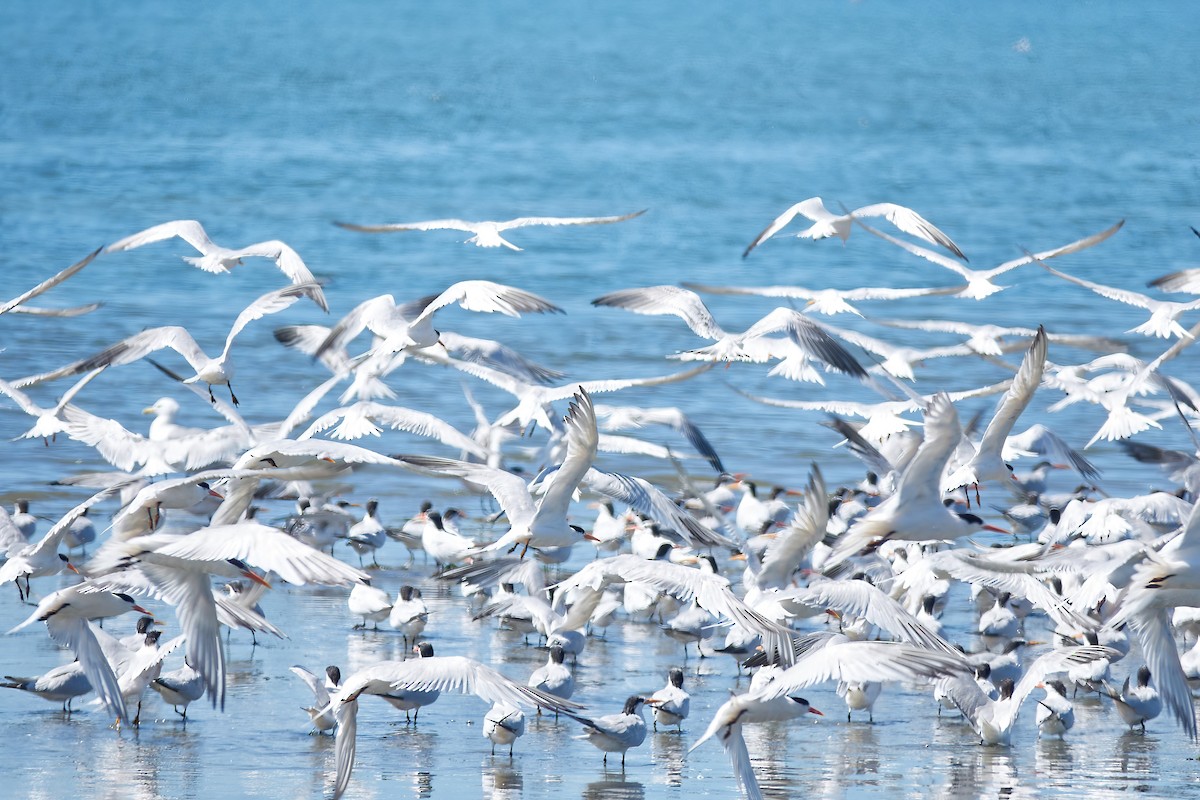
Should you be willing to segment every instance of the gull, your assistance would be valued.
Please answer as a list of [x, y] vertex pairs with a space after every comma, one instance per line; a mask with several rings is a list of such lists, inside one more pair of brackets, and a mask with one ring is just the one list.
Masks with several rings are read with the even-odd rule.
[[1190, 339], [1194, 336], [1183, 328], [1177, 320], [1180, 315], [1200, 308], [1200, 299], [1185, 303], [1157, 300], [1141, 293], [1108, 286], [1072, 276], [1054, 269], [1045, 264], [1039, 264], [1048, 272], [1064, 280], [1084, 287], [1103, 297], [1149, 311], [1151, 315], [1147, 321], [1125, 332], [1163, 338], [1177, 337]]
[[993, 278], [1039, 259], [1044, 260], [1075, 253], [1093, 246], [1108, 238], [1121, 228], [1125, 220], [1121, 220], [1113, 226], [1101, 232], [1054, 249], [1034, 254], [1028, 253], [1023, 257], [1006, 262], [990, 270], [972, 270], [953, 260], [933, 251], [908, 242], [897, 239], [859, 222], [865, 230], [908, 251], [913, 254], [952, 271], [968, 281], [968, 286], [956, 296], [970, 299], [981, 300], [1005, 288], [992, 282]]
[[94, 251], [82, 259], [14, 298], [0, 305], [0, 314], [20, 309], [23, 303], [45, 292], [74, 275], [85, 267], [101, 252], [102, 248]]
[[502, 246], [514, 251], [523, 250], [502, 237], [501, 233], [510, 229], [534, 226], [554, 226], [610, 224], [635, 218], [645, 213], [644, 209], [640, 211], [618, 216], [583, 217], [522, 217], [504, 221], [466, 221], [458, 219], [444, 219], [407, 223], [397, 223], [377, 225], [362, 225], [335, 221], [335, 225], [350, 230], [372, 233], [407, 231], [454, 230], [471, 233], [471, 237], [463, 242], [491, 248]]
[[370, 353], [385, 356], [411, 349], [429, 348], [439, 343], [440, 333], [433, 326], [433, 317], [440, 309], [456, 304], [466, 310], [484, 313], [498, 313], [517, 318], [523, 313], [565, 313], [561, 309], [540, 296], [515, 287], [484, 280], [469, 280], [456, 282], [432, 298], [397, 306], [391, 294], [377, 296], [359, 304], [335, 325], [314, 354], [318, 358], [331, 349], [342, 349], [365, 328], [369, 330], [379, 338]]
[[79, 660], [49, 670], [40, 676], [30, 678], [9, 676], [5, 676], [6, 682], [0, 683], [0, 687], [16, 689], [35, 695], [52, 702], [61, 702], [63, 712], [68, 713], [72, 712], [70, 706], [73, 699], [92, 691], [92, 686]]
[[223, 273], [241, 264], [243, 258], [258, 257], [271, 259], [294, 285], [310, 285], [312, 298], [325, 312], [329, 309], [323, 294], [314, 277], [295, 250], [278, 240], [260, 242], [237, 249], [230, 249], [214, 244], [197, 220], [177, 220], [159, 224], [114, 242], [102, 249], [104, 253], [121, 252], [175, 237], [183, 240], [200, 252], [200, 257], [183, 257], [184, 261], [207, 272]]
[[102, 702], [118, 721], [126, 719], [126, 708], [117, 678], [88, 620], [117, 616], [132, 610], [145, 614], [149, 613], [126, 594], [105, 591], [90, 583], [82, 583], [59, 590], [45, 597], [29, 617], [7, 633], [12, 634], [38, 621], [44, 621], [52, 639], [70, 648], [75, 654], [86, 676]]
[[897, 288], [880, 287], [876, 288], [865, 287], [842, 290], [830, 288], [817, 290], [798, 286], [724, 287], [685, 282], [681, 286], [694, 291], [712, 294], [750, 296], [796, 299], [806, 301], [805, 311], [831, 316], [847, 312], [862, 317], [862, 313], [850, 303], [871, 300], [890, 300], [952, 294], [962, 291], [965, 287]]
[[230, 384], [234, 369], [229, 359], [230, 349], [236, 337], [250, 322], [285, 309], [301, 297], [315, 298], [316, 284], [302, 284], [266, 293], [255, 300], [238, 315], [226, 338], [225, 345], [219, 356], [211, 358], [202, 350], [188, 331], [180, 326], [167, 326], [148, 329], [122, 340], [95, 355], [53, 371], [19, 380], [14, 384], [19, 388], [108, 366], [129, 364], [163, 348], [173, 349], [186, 359], [196, 374], [184, 383], [202, 382], [208, 384], [210, 400], [215, 401], [212, 391], [213, 384], [229, 386], [232, 403], [239, 404]]
[[674, 286], [660, 285], [618, 291], [593, 299], [592, 305], [621, 308], [644, 315], [672, 315], [681, 318], [695, 334], [716, 343], [705, 348], [680, 354], [684, 360], [706, 360], [717, 361], [744, 360], [764, 361], [769, 357], [755, 341], [772, 333], [785, 331], [792, 342], [808, 356], [821, 361], [836, 370], [862, 379], [867, 374], [854, 358], [832, 337], [804, 315], [787, 308], [777, 308], [742, 333], [728, 333], [718, 325], [707, 307], [694, 291]]
[[882, 217], [902, 231], [949, 250], [962, 260], [967, 260], [965, 255], [949, 237], [911, 209], [891, 203], [881, 203], [865, 206], [839, 216], [827, 210], [820, 197], [813, 197], [795, 204], [771, 222], [750, 244], [743, 253], [743, 259], [757, 246], [773, 236], [787, 225], [798, 215], [813, 221], [813, 225], [797, 234], [797, 238], [821, 239], [836, 235], [844, 242], [848, 240], [853, 221], [862, 218]]
[[593, 719], [565, 710], [566, 714], [584, 725], [585, 734], [574, 738], [585, 739], [604, 752], [603, 763], [607, 764], [607, 753], [612, 752], [621, 752], [621, 766], [624, 767], [627, 749], [641, 745], [644, 741], [646, 733], [645, 719], [642, 715], [643, 704], [658, 702], [638, 695], [628, 697], [620, 713], [607, 715]]
[[872, 550], [886, 540], [922, 541], [960, 538], [981, 529], [1007, 533], [1002, 529], [987, 524], [977, 515], [955, 513], [942, 503], [940, 480], [947, 461], [962, 437], [962, 430], [956, 412], [947, 395], [937, 394], [930, 402], [925, 414], [925, 438], [900, 478], [896, 492], [861, 518], [838, 541], [826, 568], [835, 566], [865, 547]]
[[509, 745], [511, 758], [513, 745], [516, 739], [525, 734], [526, 721], [524, 713], [514, 705], [502, 701], [494, 704], [484, 717], [484, 723], [483, 736], [492, 742], [492, 755], [495, 755], [495, 744]]
[[407, 584], [400, 587], [397, 597], [392, 606], [389, 616], [389, 625], [401, 633], [406, 647], [420, 635], [426, 627], [430, 611], [421, 596], [420, 591], [415, 587]]
[[540, 706], [564, 711], [583, 708], [577, 704], [530, 688], [508, 678], [491, 667], [468, 657], [431, 655], [404, 661], [385, 661], [358, 671], [347, 677], [331, 706], [337, 719], [335, 798], [340, 798], [348, 786], [355, 760], [358, 700], [362, 694], [385, 696], [402, 690], [417, 691], [453, 691], [466, 694], [473, 694], [488, 703], [507, 702], [516, 706], [534, 707]]

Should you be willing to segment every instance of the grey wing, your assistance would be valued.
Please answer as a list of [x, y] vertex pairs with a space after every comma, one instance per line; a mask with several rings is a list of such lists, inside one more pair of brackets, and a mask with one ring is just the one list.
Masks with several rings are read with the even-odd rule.
[[736, 543], [712, 530], [681, 509], [664, 494], [644, 479], [617, 473], [602, 472], [593, 468], [586, 473], [584, 480], [589, 488], [627, 505], [664, 526], [667, 532], [673, 533], [689, 544], [696, 547], [722, 547], [735, 549]]
[[216, 247], [199, 222], [194, 220], [177, 220], [159, 224], [114, 242], [103, 248], [105, 253], [116, 252], [132, 249], [177, 236], [205, 255]]
[[0, 314], [9, 312], [26, 301], [45, 292], [74, 275], [85, 267], [101, 252], [99, 248], [84, 258], [59, 272], [30, 289], [0, 306]]
[[66, 618], [56, 615], [46, 621], [48, 631], [54, 640], [69, 647], [75, 654], [97, 695], [112, 714], [122, 720], [128, 716], [117, 678], [88, 622], [79, 618]]
[[501, 231], [519, 227], [609, 224], [624, 221], [638, 217], [645, 213], [648, 209], [622, 215], [590, 217], [522, 217], [503, 222], [497, 223], [497, 230]]
[[345, 229], [361, 232], [375, 233], [405, 231], [454, 230], [476, 233], [480, 224], [459, 219], [439, 219], [408, 223], [395, 223], [375, 225], [364, 225], [335, 221], [334, 224]]
[[653, 315], [673, 315], [682, 319], [694, 333], [705, 339], [716, 340], [723, 338], [726, 334], [717, 324], [711, 313], [699, 296], [689, 290], [674, 286], [661, 285], [642, 288], [628, 289], [610, 293], [592, 300], [592, 305], [621, 308], [640, 314]]

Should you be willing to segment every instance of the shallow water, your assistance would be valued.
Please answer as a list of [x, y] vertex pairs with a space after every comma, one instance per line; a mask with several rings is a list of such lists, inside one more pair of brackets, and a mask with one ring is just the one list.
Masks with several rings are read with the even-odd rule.
[[[779, 237], [742, 261], [745, 243], [788, 204], [815, 194], [851, 207], [889, 199], [915, 208], [956, 239], [979, 268], [1093, 233], [1123, 218], [1126, 228], [1094, 251], [1059, 262], [1061, 270], [1138, 290], [1151, 277], [1200, 263], [1196, 160], [1198, 55], [1175, 9], [1086, 3], [923, 6], [765, 3], [735, 14], [714, 3], [678, 8], [529, 8], [505, 2], [441, 8], [352, 3], [307, 10], [274, 1], [197, 10], [156, 3], [46, 5], [18, 0], [0, 7], [6, 45], [0, 79], [0, 266], [9, 297], [100, 245], [165, 219], [199, 218], [217, 242], [288, 241], [323, 279], [335, 315], [382, 291], [413, 298], [466, 278], [488, 277], [536, 291], [564, 307], [567, 316], [501, 321], [451, 310], [447, 327], [500, 339], [574, 379], [659, 374], [680, 366], [662, 357], [697, 345], [679, 321], [591, 308], [590, 298], [623, 287], [683, 281], [753, 285], [951, 285], [949, 274], [857, 233], [846, 246]], [[186, 727], [152, 697], [142, 730], [113, 732], [93, 709], [65, 718], [44, 702], [3, 693], [0, 708], [10, 732], [0, 763], [29, 797], [321, 796], [331, 786], [332, 741], [305, 735], [303, 688], [286, 670], [293, 663], [350, 670], [403, 653], [395, 634], [350, 632], [343, 591], [280, 586], [265, 607], [290, 639], [229, 643], [230, 689], [224, 714], [196, 705]], [[768, 796], [1062, 796], [1194, 793], [1194, 750], [1169, 720], [1152, 722], [1148, 735], [1126, 734], [1109, 707], [1080, 702], [1077, 726], [1065, 743], [1034, 741], [1030, 708], [1010, 751], [978, 747], [962, 724], [937, 716], [925, 690], [895, 688], [880, 702], [875, 724], [845, 723], [831, 688], [810, 693], [826, 719], [748, 732]], [[509, 758], [488, 755], [479, 700], [445, 697], [407, 727], [388, 706], [364, 702], [352, 796], [643, 797], [732, 796], [730, 769], [716, 746], [684, 754], [737, 680], [731, 659], [688, 661], [693, 710], [683, 736], [661, 732], [607, 771], [571, 722], [538, 721]], [[149, 325], [186, 324], [204, 347], [217, 349], [238, 309], [279, 282], [275, 270], [251, 263], [226, 276], [206, 275], [175, 260], [188, 249], [174, 242], [97, 260], [44, 304], [106, 303], [95, 315], [68, 320], [4, 317], [0, 376], [10, 378], [68, 362]], [[831, 482], [857, 480], [861, 470], [816, 416], [753, 405], [725, 385], [790, 399], [869, 395], [836, 375], [825, 389], [767, 379], [765, 368], [737, 364], [681, 386], [631, 392], [613, 402], [684, 407], [734, 470], [796, 486], [816, 459]], [[864, 304], [867, 316], [964, 319], [1116, 336], [1146, 316], [1029, 268], [1000, 281], [1013, 287], [987, 300]], [[657, 689], [681, 651], [650, 626], [615, 626], [580, 657], [578, 698], [598, 714], [614, 711], [629, 692]], [[318, 366], [272, 342], [273, 326], [325, 318], [298, 305], [239, 338], [237, 390], [251, 423], [275, 418], [322, 378]], [[470, 617], [429, 580], [429, 567], [398, 571], [404, 555], [389, 544], [377, 583], [390, 591], [417, 581], [438, 610], [428, 632], [441, 654], [469, 653], [523, 679], [545, 655]], [[456, 232], [364, 236], [336, 229], [329, 222], [623, 213], [647, 207], [645, 217], [611, 227], [517, 231], [518, 254], [461, 246]], [[0, 498], [33, 497], [35, 512], [54, 517], [84, 496], [49, 481], [103, 466], [88, 450], [71, 444], [5, 443]], [[147, 363], [106, 373], [84, 394], [86, 408], [141, 426], [140, 409], [171, 388]], [[398, 523], [426, 497], [483, 511], [448, 483], [366, 470], [355, 475], [351, 497], [380, 496], [385, 520]], [[456, 376], [412, 366], [394, 376], [399, 404], [437, 412], [464, 429], [472, 424]], [[1136, 493], [1167, 481], [1103, 443], [1091, 448], [1110, 494]], [[32, 675], [63, 658], [38, 629], [0, 641], [3, 673]], [[929, 362], [917, 387], [923, 391], [975, 387], [1004, 377], [982, 361]], [[1082, 445], [1103, 420], [1093, 406], [1045, 415], [1056, 396], [1043, 390], [1028, 411]], [[747, 326], [773, 306], [765, 299], [705, 298], [724, 327]], [[642, 458], [606, 458], [604, 466], [668, 480], [672, 470]], [[834, 319], [892, 341], [948, 343], [951, 337], [905, 333]], [[186, 424], [217, 424], [203, 404], [180, 392]], [[27, 418], [0, 403], [0, 438], [18, 436]], [[391, 433], [382, 451], [441, 452], [426, 443]], [[1142, 441], [1191, 448], [1176, 422]], [[499, 391], [472, 388], [493, 415], [507, 407]], [[1133, 354], [1150, 359], [1165, 345], [1127, 336]], [[0, 608], [4, 630], [26, 614], [11, 596]], [[1197, 356], [1189, 352], [1168, 372], [1194, 380]], [[1078, 363], [1090, 354], [1052, 345], [1051, 361]], [[993, 402], [960, 405], [964, 418]]]

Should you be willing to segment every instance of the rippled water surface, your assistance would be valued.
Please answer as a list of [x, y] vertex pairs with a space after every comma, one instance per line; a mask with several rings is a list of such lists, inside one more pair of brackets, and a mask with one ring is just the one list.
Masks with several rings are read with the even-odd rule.
[[[950, 234], [981, 268], [1127, 221], [1123, 231], [1094, 251], [1059, 262], [1064, 271], [1137, 290], [1160, 273], [1200, 264], [1196, 144], [1200, 63], [1185, 16], [1171, 5], [762, 3], [745, 10], [708, 2], [676, 7], [337, 3], [314, 8], [291, 4], [11, 3], [0, 6], [0, 267], [6, 299], [103, 244], [166, 219], [198, 218], [218, 243], [286, 240], [323, 280], [335, 315], [380, 292], [415, 298], [467, 278], [489, 278], [536, 291], [564, 307], [566, 316], [509, 320], [445, 311], [447, 328], [500, 339], [574, 379], [652, 375], [679, 367], [663, 356], [698, 345], [680, 321], [590, 307], [589, 299], [617, 288], [683, 281], [847, 287], [953, 285], [951, 274], [856, 232], [847, 245], [777, 237], [743, 262], [741, 249], [783, 207], [813, 194], [852, 207], [885, 200], [912, 206]], [[197, 703], [186, 726], [151, 696], [141, 730], [115, 732], [93, 707], [64, 718], [52, 705], [6, 691], [0, 698], [7, 736], [0, 763], [14, 797], [320, 797], [331, 789], [332, 739], [306, 735], [304, 690], [287, 667], [339, 664], [346, 672], [404, 652], [393, 632], [351, 632], [344, 590], [280, 586], [263, 605], [290, 638], [229, 641], [230, 689], [224, 714]], [[875, 724], [847, 723], [831, 687], [808, 693], [826, 718], [747, 731], [765, 793], [774, 797], [1091, 797], [1195, 794], [1195, 750], [1169, 719], [1127, 734], [1108, 703], [1080, 699], [1077, 726], [1065, 742], [1036, 741], [1030, 704], [1010, 750], [979, 747], [963, 723], [938, 716], [925, 688], [892, 686], [877, 706]], [[445, 696], [412, 726], [383, 704], [363, 702], [352, 797], [733, 797], [737, 786], [717, 745], [685, 753], [738, 680], [730, 658], [693, 659], [686, 663], [693, 709], [682, 736], [662, 731], [607, 770], [572, 721], [534, 720], [512, 759], [488, 754], [480, 700]], [[280, 282], [276, 270], [251, 262], [229, 275], [207, 275], [178, 261], [188, 247], [178, 241], [102, 258], [43, 300], [47, 306], [103, 301], [100, 312], [70, 320], [5, 316], [0, 322], [0, 377], [9, 379], [68, 362], [150, 325], [183, 324], [215, 352], [239, 309]], [[767, 378], [765, 368], [737, 364], [679, 386], [630, 392], [614, 402], [681, 406], [705, 430], [730, 469], [797, 486], [816, 459], [831, 482], [856, 480], [862, 471], [815, 415], [756, 405], [728, 387], [787, 398], [872, 397], [865, 388], [832, 374], [825, 388]], [[1135, 356], [1153, 358], [1165, 345], [1121, 333], [1146, 319], [1143, 311], [1109, 302], [1033, 268], [1002, 277], [1009, 289], [982, 302], [949, 299], [863, 305], [868, 317], [945, 318], [1124, 337]], [[522, 681], [546, 656], [486, 622], [473, 622], [461, 599], [389, 544], [375, 583], [394, 594], [402, 583], [418, 583], [435, 611], [427, 633], [441, 654], [472, 654]], [[577, 698], [597, 714], [615, 712], [628, 693], [658, 689], [682, 650], [652, 626], [628, 623], [591, 642], [579, 661]], [[272, 341], [275, 325], [325, 320], [301, 305], [249, 328], [234, 346], [243, 411], [252, 423], [278, 418], [323, 377], [318, 366]], [[334, 228], [334, 218], [366, 223], [450, 217], [617, 214], [648, 208], [644, 217], [615, 226], [515, 231], [521, 254], [462, 246], [456, 232], [364, 236]], [[49, 481], [104, 465], [80, 445], [0, 444], [0, 498], [30, 497], [38, 514], [55, 517], [86, 495]], [[186, 425], [217, 425], [218, 417], [143, 363], [109, 371], [79, 398], [84, 406], [144, 432], [140, 410], [163, 393], [179, 397]], [[448, 482], [366, 470], [353, 476], [350, 498], [379, 497], [385, 520], [400, 523], [427, 497], [483, 517], [490, 507]], [[468, 431], [473, 422], [456, 374], [411, 364], [393, 376], [398, 404], [438, 413]], [[36, 674], [64, 658], [36, 626], [0, 642], [3, 674]], [[1109, 494], [1135, 494], [1166, 480], [1103, 443], [1091, 448]], [[964, 389], [1003, 379], [1004, 371], [978, 360], [926, 364], [918, 389]], [[1082, 446], [1103, 420], [1094, 406], [1046, 415], [1057, 396], [1043, 389], [1028, 412]], [[710, 307], [728, 330], [743, 329], [774, 306], [752, 298], [711, 298]], [[671, 481], [672, 469], [641, 458], [605, 456], [601, 465]], [[837, 320], [891, 341], [942, 345], [954, 339]], [[30, 423], [8, 401], [0, 406], [0, 439], [17, 437]], [[382, 451], [444, 452], [420, 440], [389, 433]], [[28, 612], [4, 586], [0, 628], [11, 628]], [[1143, 440], [1191, 449], [1177, 421]], [[950, 611], [950, 632], [966, 645], [971, 620], [964, 608]], [[499, 390], [472, 387], [492, 415], [509, 407]], [[1079, 364], [1092, 354], [1052, 345], [1051, 361]], [[1173, 363], [1177, 378], [1199, 378], [1194, 352]], [[964, 417], [993, 407], [987, 399], [959, 406]], [[289, 511], [281, 501], [263, 513], [274, 520]]]

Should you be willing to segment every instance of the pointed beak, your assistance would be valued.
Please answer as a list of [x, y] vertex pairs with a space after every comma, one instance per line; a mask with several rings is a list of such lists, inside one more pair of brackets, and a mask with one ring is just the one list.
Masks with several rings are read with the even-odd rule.
[[824, 716], [823, 712], [822, 712], [815, 708], [811, 707], [809, 709], [809, 713], [819, 716]]
[[140, 606], [135, 604], [131, 608], [131, 610], [136, 611], [142, 614], [149, 616], [154, 616], [151, 612]]
[[747, 560], [746, 554], [740, 552], [733, 555], [729, 556], [728, 560], [732, 561], [737, 560], [743, 561]]
[[223, 500], [224, 496], [220, 494], [215, 491], [210, 489], [208, 491], [208, 495]]
[[270, 583], [266, 580], [252, 571], [247, 570], [240, 573], [245, 577], [253, 582], [268, 588], [272, 588]]
[[583, 534], [583, 539], [594, 542], [598, 542], [601, 540], [596, 537], [588, 533]]
[[65, 567], [70, 571], [78, 575], [83, 575], [72, 563], [68, 562]]
[[1007, 534], [1011, 535], [1011, 531], [995, 526], [988, 524], [982, 525], [982, 529], [1003, 534]]
[[145, 407], [141, 413], [145, 415], [154, 414], [156, 410], [152, 407]]

